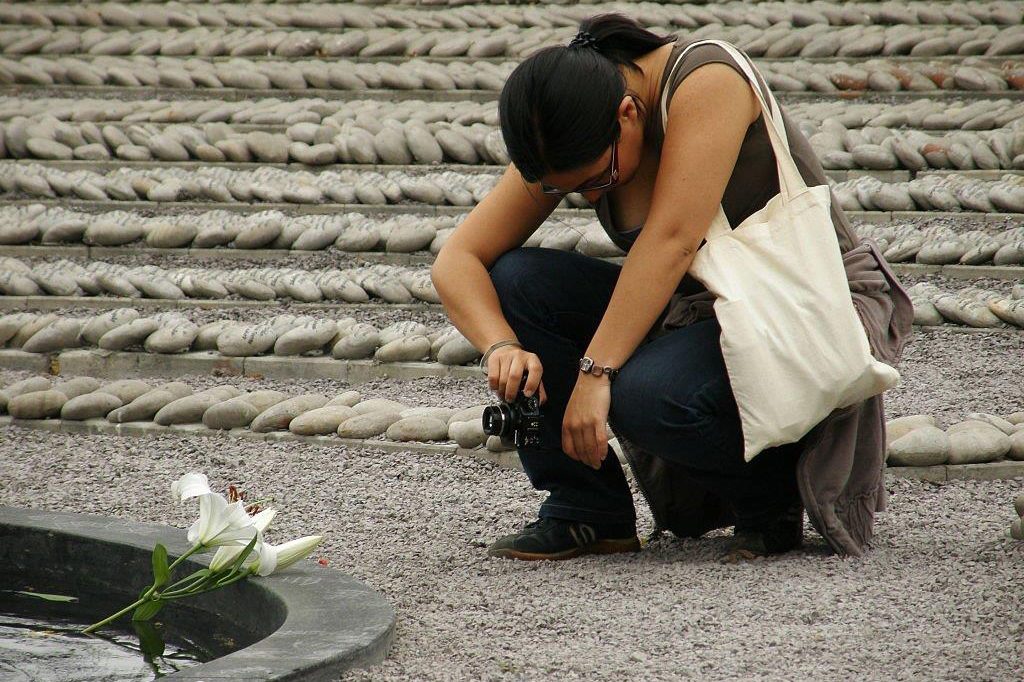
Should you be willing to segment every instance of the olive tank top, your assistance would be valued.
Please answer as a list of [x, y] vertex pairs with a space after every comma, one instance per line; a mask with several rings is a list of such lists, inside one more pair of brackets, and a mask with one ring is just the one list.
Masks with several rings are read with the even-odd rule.
[[[741, 146], [735, 166], [722, 198], [722, 206], [731, 226], [735, 227], [748, 217], [765, 206], [768, 201], [780, 191], [774, 153], [765, 126], [763, 113], [748, 129]], [[696, 41], [678, 42], [671, 52], [662, 79], [661, 96], [670, 98], [685, 78], [697, 68], [707, 63], [725, 63], [746, 79], [738, 65], [724, 49], [714, 44], [701, 45], [689, 51], [671, 74], [670, 69], [686, 45]], [[822, 167], [806, 138], [792, 122], [780, 105], [792, 155], [798, 169], [808, 186], [829, 184]], [[595, 206], [599, 221], [614, 243], [627, 252], [643, 226], [614, 226], [606, 195], [602, 195]], [[842, 253], [848, 251], [859, 242], [847, 218], [833, 196], [831, 214]], [[647, 129], [653, 137], [653, 145], [660, 152], [664, 137], [660, 101], [650, 107], [653, 119]], [[758, 73], [758, 80], [763, 92], [768, 88]]]

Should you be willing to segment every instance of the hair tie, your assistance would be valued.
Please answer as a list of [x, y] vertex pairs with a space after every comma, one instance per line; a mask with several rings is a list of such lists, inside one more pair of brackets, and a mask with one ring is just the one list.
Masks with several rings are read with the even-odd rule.
[[592, 34], [584, 30], [580, 30], [576, 35], [569, 43], [567, 46], [568, 48], [579, 47], [593, 47], [596, 51], [596, 39]]

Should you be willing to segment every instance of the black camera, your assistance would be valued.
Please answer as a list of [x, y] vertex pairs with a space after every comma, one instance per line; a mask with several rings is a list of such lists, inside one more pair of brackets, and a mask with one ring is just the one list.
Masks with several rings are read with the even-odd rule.
[[486, 434], [498, 436], [505, 440], [510, 440], [518, 447], [540, 445], [540, 432], [543, 418], [540, 412], [540, 402], [538, 394], [528, 397], [520, 390], [513, 402], [503, 402], [499, 405], [485, 407], [482, 416], [483, 429]]

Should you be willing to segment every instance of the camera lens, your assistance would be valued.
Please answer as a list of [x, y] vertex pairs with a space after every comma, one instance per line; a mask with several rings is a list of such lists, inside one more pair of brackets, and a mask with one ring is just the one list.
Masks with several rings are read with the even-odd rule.
[[483, 431], [488, 435], [507, 436], [512, 432], [511, 411], [505, 403], [501, 405], [485, 407], [482, 416]]

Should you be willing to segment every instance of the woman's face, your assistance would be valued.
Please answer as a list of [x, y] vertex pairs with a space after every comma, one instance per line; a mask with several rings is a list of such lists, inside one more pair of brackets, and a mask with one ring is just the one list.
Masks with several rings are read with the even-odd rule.
[[580, 192], [589, 203], [595, 204], [603, 194], [630, 181], [635, 174], [639, 165], [643, 143], [643, 131], [638, 109], [631, 95], [626, 95], [620, 104], [617, 115], [620, 126], [620, 136], [596, 160], [578, 169], [548, 173], [541, 179], [542, 183], [569, 192], [581, 187], [603, 185], [609, 181], [613, 170], [612, 162], [614, 153], [615, 166], [618, 170], [618, 177], [616, 183], [604, 188]]

